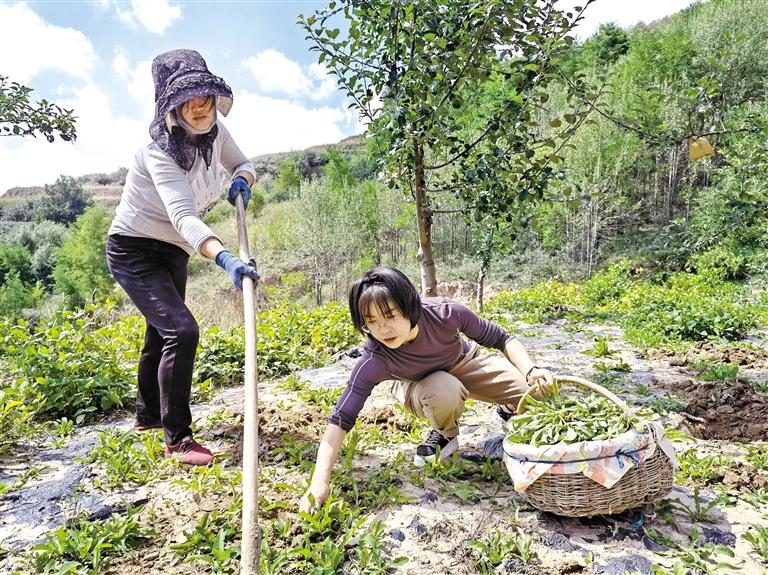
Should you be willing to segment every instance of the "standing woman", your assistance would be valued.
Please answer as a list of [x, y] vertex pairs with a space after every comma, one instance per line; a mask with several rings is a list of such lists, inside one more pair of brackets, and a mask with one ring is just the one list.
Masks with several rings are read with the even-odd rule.
[[231, 108], [233, 99], [232, 91], [223, 79], [210, 73], [203, 58], [195, 50], [179, 49], [160, 54], [153, 60], [152, 71], [155, 88], [155, 115], [150, 127], [151, 142], [139, 149], [128, 172], [120, 203], [109, 231], [106, 252], [110, 271], [146, 319], [146, 333], [139, 361], [135, 430], [163, 428], [166, 446], [165, 455], [190, 465], [208, 465], [213, 457], [212, 453], [193, 439], [191, 429], [190, 395], [195, 355], [199, 337], [198, 324], [184, 301], [189, 256], [196, 251], [225, 269], [236, 287], [241, 290], [243, 275], [259, 280], [256, 270], [226, 250], [221, 241], [201, 219], [221, 195], [221, 167], [232, 178], [227, 199], [233, 204], [240, 193], [246, 207], [256, 172], [217, 117], [217, 110], [226, 116]]

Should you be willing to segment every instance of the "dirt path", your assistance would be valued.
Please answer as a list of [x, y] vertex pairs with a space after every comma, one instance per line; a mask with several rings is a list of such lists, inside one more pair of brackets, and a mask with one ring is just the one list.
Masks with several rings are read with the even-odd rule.
[[[531, 564], [507, 560], [496, 572], [537, 574], [594, 573], [621, 575], [626, 572], [651, 573], [652, 564], [673, 565], [672, 544], [688, 545], [692, 530], [698, 545], [717, 543], [732, 549], [734, 558], [720, 557], [734, 566], [723, 573], [766, 574], [768, 569], [742, 535], [754, 524], [765, 524], [768, 500], [750, 502], [737, 495], [768, 486], [763, 475], [743, 463], [739, 432], [726, 438], [686, 439], [675, 443], [679, 453], [687, 450], [736, 458], [729, 468], [714, 480], [702, 481], [697, 496], [690, 485], [676, 486], [665, 501], [654, 510], [639, 510], [609, 517], [570, 520], [530, 509], [515, 493], [501, 466], [481, 468], [500, 437], [500, 422], [489, 405], [473, 403], [462, 418], [461, 451], [467, 467], [452, 480], [419, 475], [410, 462], [415, 444], [404, 441], [374, 441], [354, 459], [355, 473], [362, 477], [388, 468], [402, 454], [403, 481], [399, 488], [411, 497], [409, 502], [380, 508], [374, 516], [386, 525], [384, 547], [389, 554], [410, 559], [396, 573], [419, 575], [478, 573], [468, 544], [498, 529], [515, 531], [518, 527], [531, 538], [534, 554]], [[207, 572], [190, 568], [168, 544], [182, 542], [203, 512], [221, 510], [226, 498], [216, 490], [192, 492], [183, 485], [191, 477], [189, 471], [168, 465], [159, 479], [138, 487], [124, 486], [103, 489], [96, 486], [104, 471], [81, 460], [99, 441], [99, 432], [129, 428], [132, 418], [122, 417], [78, 430], [62, 448], [22, 449], [20, 453], [0, 461], [0, 481], [10, 485], [30, 469], [38, 470], [22, 487], [0, 496], [0, 541], [6, 550], [25, 551], [76, 512], [103, 518], [132, 504], [147, 504], [142, 515], [160, 535], [143, 548], [113, 560], [106, 572], [124, 575]], [[564, 321], [548, 325], [523, 326], [520, 337], [539, 363], [563, 374], [572, 374], [603, 382], [633, 405], [685, 396], [697, 410], [685, 417], [672, 413], [667, 424], [704, 437], [710, 416], [738, 418], [742, 410], [764, 405], [765, 394], [747, 395], [748, 384], [702, 385], [690, 364], [701, 357], [742, 362], [739, 375], [751, 383], [768, 381], [768, 364], [761, 350], [734, 355], [731, 348], [696, 348], [688, 358], [656, 352], [649, 357], [623, 342], [620, 329], [596, 325], [578, 327]], [[260, 387], [262, 464], [276, 480], [265, 487], [264, 499], [277, 504], [265, 513], [266, 519], [291, 518], [301, 491], [273, 491], [272, 484], [300, 483], [313, 459], [311, 448], [323, 430], [326, 417], [321, 409], [296, 399], [296, 394], [264, 381]], [[193, 407], [200, 435], [231, 471], [240, 461], [242, 389], [225, 389], [210, 403]], [[361, 429], [396, 429], [401, 424], [383, 385], [378, 387], [361, 417]], [[299, 377], [317, 388], [343, 386], [355, 361], [349, 357], [325, 368], [302, 372]], [[714, 506], [706, 521], [693, 521], [685, 510], [714, 500], [726, 484], [736, 496]], [[581, 353], [594, 347], [597, 336], [606, 337], [614, 356], [605, 360]], [[0, 559], [0, 575], [27, 568], [19, 557], [7, 552]], [[768, 409], [750, 414], [752, 427], [743, 429], [749, 439], [759, 439], [761, 417], [768, 417]], [[628, 364], [628, 372], [596, 370], [602, 361]], [[728, 402], [724, 389], [739, 389], [738, 400]], [[731, 412], [718, 411], [711, 402], [731, 407]]]

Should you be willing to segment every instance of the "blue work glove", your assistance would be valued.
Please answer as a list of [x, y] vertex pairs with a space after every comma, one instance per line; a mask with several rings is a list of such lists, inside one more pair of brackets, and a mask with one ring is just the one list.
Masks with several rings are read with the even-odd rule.
[[234, 206], [236, 205], [236, 198], [238, 194], [242, 194], [243, 198], [244, 209], [246, 209], [251, 196], [251, 190], [245, 177], [241, 176], [236, 176], [231, 184], [228, 195], [228, 202]]
[[240, 258], [233, 256], [228, 250], [223, 250], [216, 255], [215, 260], [216, 264], [228, 272], [233, 285], [242, 291], [243, 276], [247, 276], [252, 278], [257, 283], [260, 277], [255, 268], [241, 260]]

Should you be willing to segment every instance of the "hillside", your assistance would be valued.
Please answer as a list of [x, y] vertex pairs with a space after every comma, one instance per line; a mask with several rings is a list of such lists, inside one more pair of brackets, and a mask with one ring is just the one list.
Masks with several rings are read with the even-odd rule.
[[[334, 147], [345, 157], [365, 149], [363, 136], [359, 135], [346, 138], [334, 144], [325, 144], [312, 146], [301, 151], [282, 152], [259, 155], [252, 158], [257, 174], [257, 181], [276, 176], [280, 164], [293, 157], [301, 168], [301, 175], [305, 178], [320, 174], [323, 166], [327, 163], [326, 153], [329, 148]], [[90, 192], [95, 202], [109, 207], [114, 206], [119, 201], [127, 168], [120, 168], [111, 174], [96, 173], [77, 176], [86, 191]], [[32, 200], [44, 195], [44, 186], [32, 186], [30, 187], [12, 187], [0, 196], [0, 202], [6, 201]]]

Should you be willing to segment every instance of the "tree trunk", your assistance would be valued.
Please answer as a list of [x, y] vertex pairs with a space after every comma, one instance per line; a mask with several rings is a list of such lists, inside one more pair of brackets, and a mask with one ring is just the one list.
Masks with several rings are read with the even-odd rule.
[[483, 312], [484, 300], [483, 302], [484, 292], [484, 281], [487, 269], [486, 264], [482, 263], [480, 269], [477, 280], [477, 286], [476, 301], [478, 312], [481, 313]]
[[421, 275], [422, 295], [426, 297], [433, 297], [437, 296], [436, 287], [437, 283], [435, 265], [433, 260], [431, 231], [432, 225], [432, 216], [431, 211], [426, 205], [426, 199], [423, 156], [423, 150], [420, 145], [415, 145], [415, 182], [414, 180], [417, 224], [419, 236], [419, 248], [417, 257], [421, 268]]

